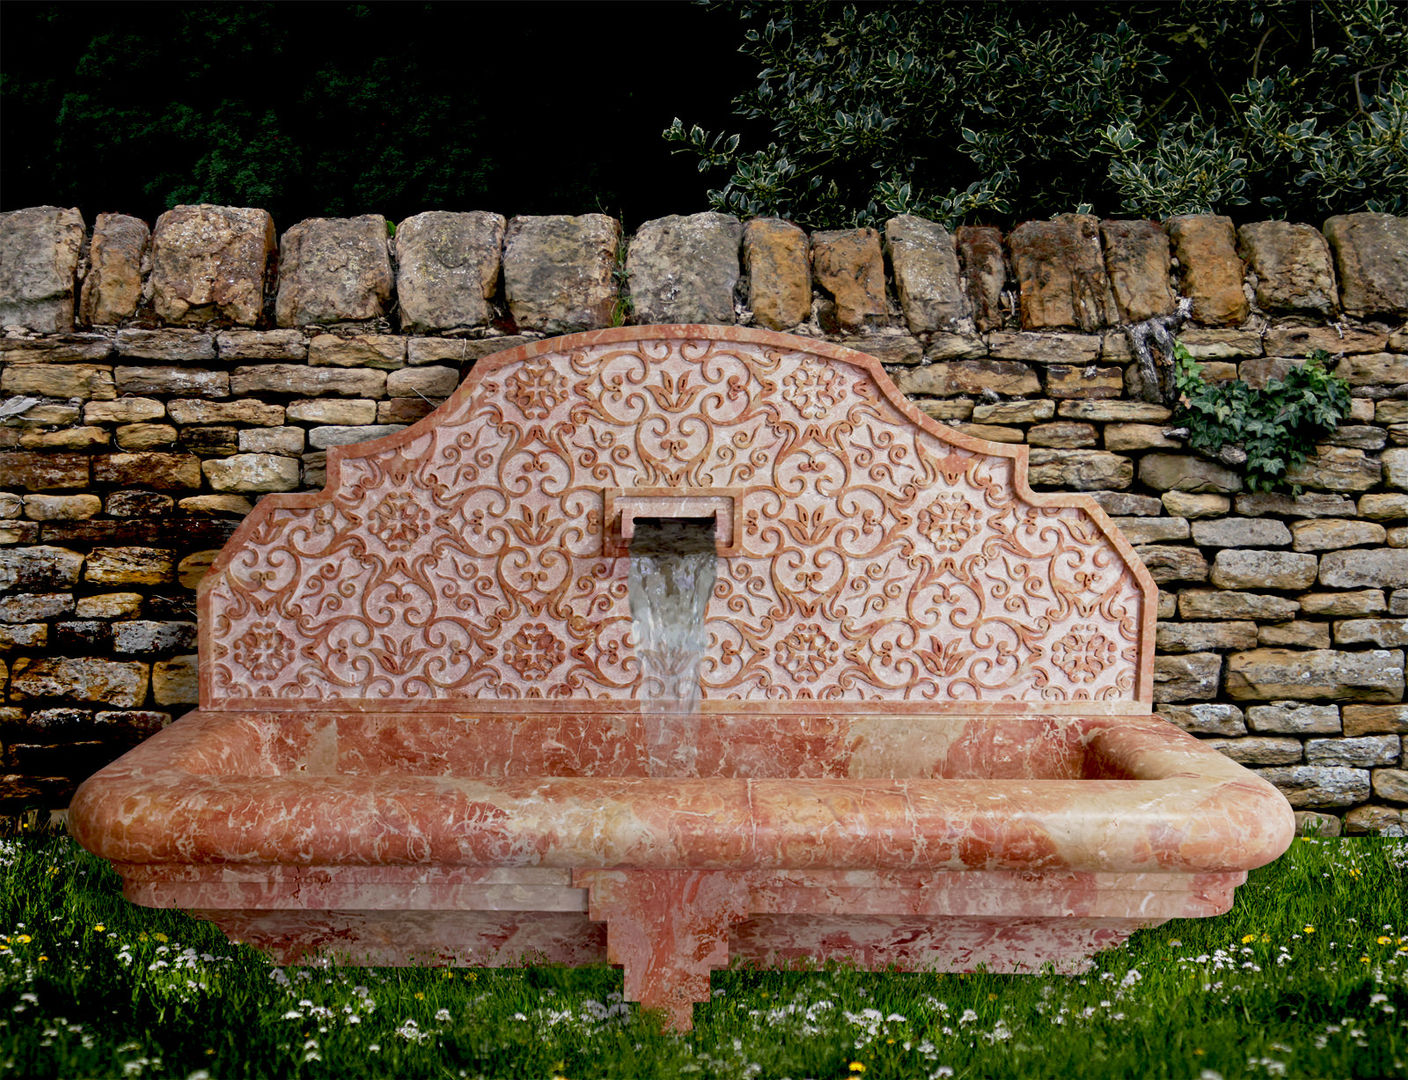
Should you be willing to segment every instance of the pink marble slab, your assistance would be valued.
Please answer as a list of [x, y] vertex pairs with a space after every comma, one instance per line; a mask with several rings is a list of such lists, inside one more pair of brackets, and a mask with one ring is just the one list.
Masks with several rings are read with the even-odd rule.
[[[483, 360], [452, 398], [423, 421], [382, 441], [332, 449], [325, 491], [265, 498], [224, 550], [200, 589], [201, 707], [93, 777], [75, 795], [68, 821], [80, 842], [117, 865], [131, 901], [190, 909], [289, 963], [328, 953], [360, 963], [612, 962], [624, 967], [626, 992], [685, 1030], [714, 970], [735, 961], [776, 965], [831, 958], [909, 969], [1074, 970], [1139, 926], [1226, 911], [1247, 870], [1278, 857], [1294, 832], [1290, 806], [1267, 782], [1151, 715], [1155, 587], [1128, 544], [1090, 498], [1029, 491], [1025, 447], [989, 444], [938, 426], [905, 401], [872, 358], [820, 342], [736, 327], [634, 327], [541, 341]], [[625, 583], [636, 520], [658, 516], [712, 517], [720, 563], [704, 619], [709, 638], [697, 712], [665, 716], [644, 697]]]

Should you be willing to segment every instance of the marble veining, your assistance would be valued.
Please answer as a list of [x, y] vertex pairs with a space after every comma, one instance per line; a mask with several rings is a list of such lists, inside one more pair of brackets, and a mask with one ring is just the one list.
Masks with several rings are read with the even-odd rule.
[[[133, 902], [187, 908], [287, 963], [330, 952], [357, 963], [511, 964], [529, 959], [622, 965], [627, 994], [687, 1030], [713, 970], [736, 960], [779, 965], [833, 958], [904, 969], [1031, 971], [1048, 962], [1071, 972], [1142, 925], [1226, 911], [1247, 870], [1278, 857], [1294, 832], [1290, 806], [1269, 784], [1151, 714], [1155, 586], [1128, 544], [1091, 498], [1029, 491], [1025, 447], [986, 443], [937, 425], [902, 398], [873, 358], [818, 341], [737, 327], [663, 326], [607, 330], [535, 342], [481, 361], [450, 400], [415, 426], [377, 441], [330, 450], [325, 491], [263, 499], [217, 559], [199, 592], [201, 707], [86, 781], [69, 810], [74, 836], [118, 867]], [[629, 607], [630, 545], [641, 519], [713, 518], [718, 570], [703, 613], [697, 701], [684, 710], [653, 707]]]

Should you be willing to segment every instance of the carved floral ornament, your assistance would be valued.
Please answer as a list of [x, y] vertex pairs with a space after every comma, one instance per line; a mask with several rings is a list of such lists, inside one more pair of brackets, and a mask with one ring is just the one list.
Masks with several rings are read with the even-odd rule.
[[1149, 677], [1138, 662], [1140, 635], [1152, 635], [1152, 583], [1101, 513], [1083, 498], [1031, 495], [1017, 466], [1024, 454], [942, 429], [908, 405], [870, 357], [803, 339], [734, 327], [642, 327], [550, 339], [484, 360], [446, 405], [404, 433], [331, 453], [327, 492], [267, 498], [243, 526], [202, 586], [202, 703], [271, 698], [289, 702], [402, 701], [631, 700], [641, 681], [626, 590], [626, 559], [604, 554], [605, 491], [647, 489], [735, 493], [739, 554], [722, 559], [706, 616], [710, 645], [702, 673], [703, 701], [888, 701], [924, 703], [1148, 701]]

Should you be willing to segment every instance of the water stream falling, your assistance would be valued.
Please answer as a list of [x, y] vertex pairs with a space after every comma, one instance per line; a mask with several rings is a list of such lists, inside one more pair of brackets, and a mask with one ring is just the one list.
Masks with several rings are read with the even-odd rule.
[[700, 694], [700, 666], [709, 642], [703, 619], [716, 576], [715, 520], [711, 517], [679, 519], [637, 518], [630, 548], [628, 587], [637, 654], [642, 666], [641, 705], [643, 713], [689, 715], [696, 713]]

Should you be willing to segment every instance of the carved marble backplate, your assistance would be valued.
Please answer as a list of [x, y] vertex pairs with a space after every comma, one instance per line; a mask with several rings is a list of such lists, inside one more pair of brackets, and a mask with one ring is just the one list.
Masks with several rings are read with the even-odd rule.
[[699, 505], [719, 513], [721, 558], [706, 617], [710, 646], [702, 675], [704, 708], [736, 702], [886, 703], [968, 711], [1038, 705], [1045, 711], [1147, 711], [1151, 696], [1154, 585], [1126, 542], [1088, 497], [1032, 494], [1026, 484], [1026, 449], [978, 440], [941, 427], [907, 403], [871, 357], [806, 339], [738, 327], [630, 327], [544, 340], [481, 361], [451, 399], [414, 427], [377, 441], [331, 450], [324, 492], [264, 498], [220, 555], [201, 589], [201, 695], [204, 708], [472, 708], [489, 711], [622, 704], [639, 696], [620, 508]]

